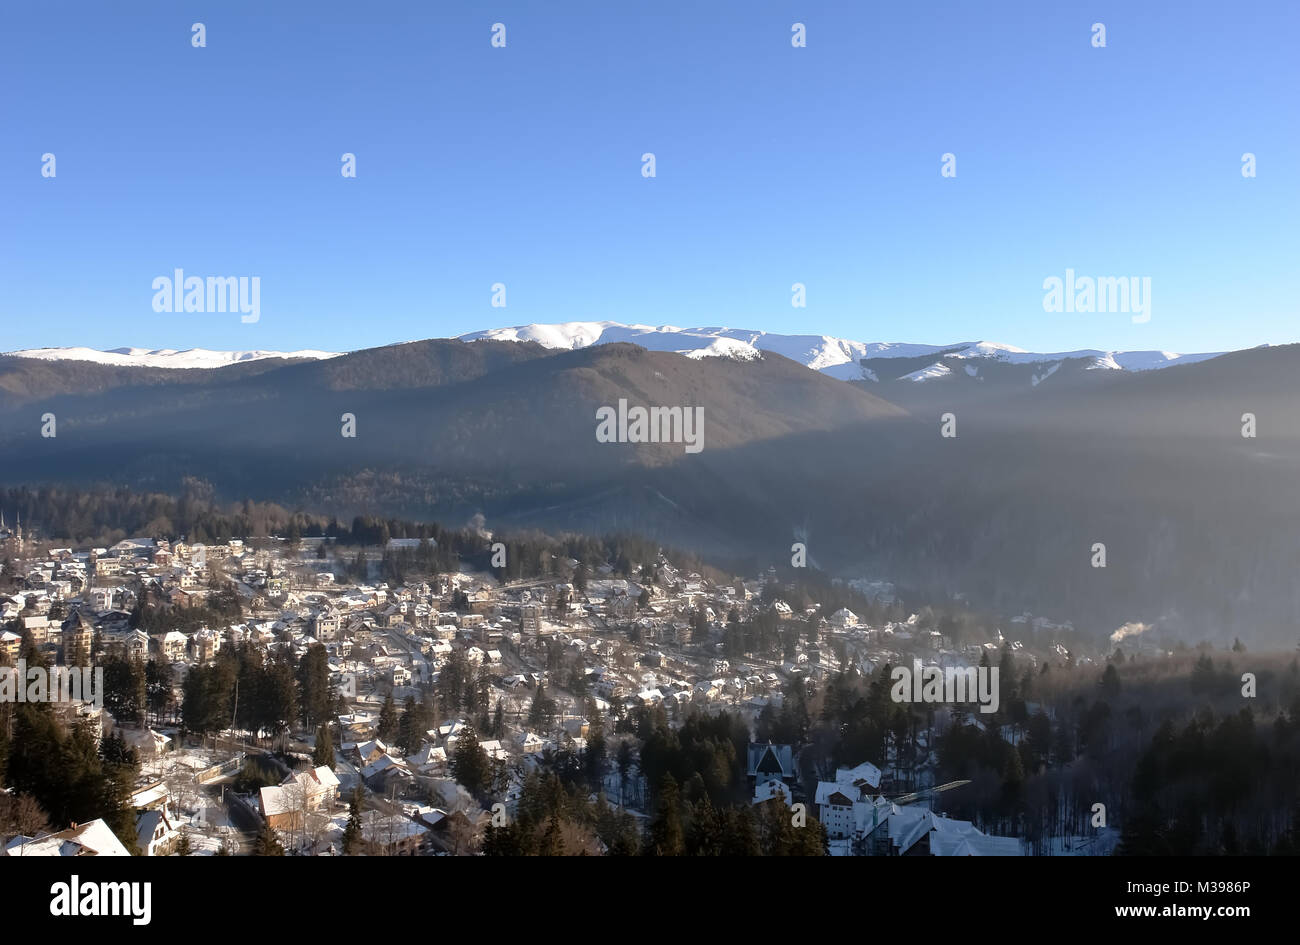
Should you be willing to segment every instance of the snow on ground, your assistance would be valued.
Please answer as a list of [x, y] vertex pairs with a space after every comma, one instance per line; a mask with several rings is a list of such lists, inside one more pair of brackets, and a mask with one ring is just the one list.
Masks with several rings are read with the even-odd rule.
[[928, 367], [913, 372], [902, 377], [901, 380], [916, 382], [921, 382], [950, 376], [952, 372], [948, 367], [940, 362], [936, 362]]
[[1121, 839], [1121, 831], [1113, 826], [1100, 829], [1092, 835], [1065, 837], [1054, 837], [1045, 842], [1045, 848], [1040, 855], [1053, 856], [1111, 856]]
[[748, 361], [760, 358], [761, 354], [757, 349], [750, 345], [734, 339], [719, 338], [706, 347], [685, 349], [678, 352], [692, 359], [700, 359], [708, 357], [723, 357], [741, 361]]

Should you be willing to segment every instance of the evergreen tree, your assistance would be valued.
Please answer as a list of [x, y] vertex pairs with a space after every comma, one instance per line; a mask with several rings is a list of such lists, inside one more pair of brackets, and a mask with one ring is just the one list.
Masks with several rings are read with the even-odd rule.
[[398, 720], [391, 690], [386, 697], [380, 711], [377, 730], [377, 737], [386, 742], [392, 740], [398, 733]]
[[359, 854], [363, 847], [363, 835], [361, 817], [361, 812], [363, 796], [360, 783], [353, 793], [349, 805], [349, 814], [343, 835], [343, 854], [350, 856]]
[[145, 672], [146, 704], [155, 724], [163, 722], [167, 713], [174, 707], [172, 691], [173, 679], [170, 664], [151, 659], [146, 663]]
[[323, 724], [317, 728], [316, 742], [313, 752], [313, 766], [324, 766], [333, 770], [335, 762], [331, 730], [329, 724]]
[[722, 855], [732, 857], [738, 856], [749, 857], [762, 855], [758, 829], [752, 810], [749, 806], [731, 809], [726, 818], [727, 826], [723, 834], [724, 841]]
[[670, 772], [663, 777], [659, 784], [655, 817], [651, 823], [647, 839], [646, 854], [656, 856], [679, 856], [685, 854], [685, 835], [681, 815], [678, 783]]
[[491, 769], [486, 751], [482, 748], [472, 727], [467, 725], [459, 732], [451, 763], [451, 771], [456, 781], [477, 798], [484, 798], [491, 784]]
[[588, 785], [593, 792], [600, 791], [604, 775], [607, 752], [605, 737], [597, 731], [589, 737], [582, 759], [583, 766]]
[[555, 704], [546, 694], [544, 683], [539, 682], [538, 687], [531, 704], [528, 719], [529, 726], [543, 732], [549, 731], [553, 723]]
[[285, 852], [275, 832], [268, 823], [264, 823], [254, 842], [253, 856], [284, 856]]
[[1100, 682], [1100, 686], [1104, 695], [1108, 698], [1113, 698], [1119, 695], [1121, 686], [1120, 679], [1114, 663], [1108, 663], [1104, 671]]
[[552, 816], [549, 820], [538, 847], [538, 856], [562, 856], [565, 852], [564, 845], [560, 830], [559, 822], [557, 816]]
[[630, 770], [633, 764], [633, 752], [630, 741], [625, 739], [620, 744], [617, 754], [617, 764], [620, 781], [620, 791], [619, 804], [621, 808], [624, 804], [624, 795]]
[[329, 719], [335, 704], [334, 693], [329, 680], [328, 654], [323, 644], [316, 643], [309, 646], [298, 667], [298, 678], [302, 719], [306, 725], [313, 726]]

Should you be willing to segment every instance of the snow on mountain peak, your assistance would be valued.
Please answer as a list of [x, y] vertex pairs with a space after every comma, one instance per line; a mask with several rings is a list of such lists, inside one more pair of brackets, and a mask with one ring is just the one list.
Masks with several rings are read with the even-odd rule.
[[[1053, 353], [1037, 353], [992, 341], [970, 341], [944, 345], [885, 342], [866, 343], [819, 334], [780, 334], [719, 326], [685, 328], [672, 325], [656, 326], [592, 320], [487, 329], [457, 336], [461, 340], [531, 341], [554, 350], [574, 350], [598, 344], [628, 342], [651, 350], [674, 352], [694, 358], [722, 357], [740, 361], [760, 359], [764, 351], [779, 354], [833, 377], [848, 380], [874, 380], [892, 375], [862, 367], [862, 359], [935, 359], [931, 365], [904, 376], [911, 381], [924, 381], [952, 375], [943, 365], [943, 358], [996, 361], [1013, 364], [1057, 364], [1068, 359], [1089, 359], [1088, 370], [1144, 371], [1216, 357], [1218, 353], [1182, 354], [1160, 350], [1120, 352], [1091, 349]], [[340, 353], [317, 350], [277, 351], [216, 351], [198, 348], [183, 350], [126, 347], [104, 350], [79, 347], [29, 349], [7, 353], [12, 356], [58, 360], [79, 360], [111, 365], [163, 368], [213, 368], [268, 358], [327, 359]]]
[[[763, 351], [775, 352], [821, 372], [845, 380], [876, 379], [876, 374], [860, 366], [863, 358], [938, 358], [987, 359], [1016, 364], [1035, 364], [1075, 358], [1094, 358], [1093, 369], [1105, 368], [1126, 371], [1148, 370], [1215, 357], [1218, 353], [1185, 355], [1162, 351], [1112, 352], [1093, 349], [1047, 354], [1031, 352], [1008, 344], [982, 340], [942, 345], [876, 342], [867, 343], [823, 335], [789, 335], [723, 327], [699, 327], [653, 326], [605, 321], [587, 321], [556, 324], [537, 324], [485, 330], [457, 336], [468, 341], [483, 339], [538, 342], [546, 347], [570, 350], [603, 343], [628, 342], [653, 350], [672, 351], [695, 357], [727, 357], [739, 360], [753, 360]], [[932, 370], [943, 365], [938, 363], [907, 375], [908, 380], [925, 380], [947, 376], [952, 372]]]
[[206, 369], [222, 367], [237, 363], [274, 358], [291, 358], [320, 360], [339, 356], [338, 353], [314, 350], [302, 350], [287, 352], [259, 350], [243, 351], [217, 351], [199, 348], [179, 350], [124, 347], [107, 350], [98, 350], [85, 347], [51, 347], [5, 352], [8, 356], [50, 360], [64, 360], [85, 361], [114, 366], [184, 369]]

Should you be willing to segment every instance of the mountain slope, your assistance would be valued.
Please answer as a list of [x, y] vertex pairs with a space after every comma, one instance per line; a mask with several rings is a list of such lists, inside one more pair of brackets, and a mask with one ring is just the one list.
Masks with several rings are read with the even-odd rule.
[[[684, 454], [681, 444], [604, 444], [596, 442], [596, 408], [626, 401], [633, 406], [703, 407], [707, 448], [725, 449], [804, 431], [903, 417], [904, 411], [870, 393], [820, 375], [772, 353], [752, 361], [702, 360], [625, 345], [607, 345], [556, 354], [535, 345], [440, 340], [361, 351], [327, 361], [283, 365], [231, 383], [223, 370], [207, 372], [207, 384], [176, 371], [170, 384], [149, 369], [136, 369], [138, 383], [114, 376], [114, 388], [97, 382], [87, 394], [54, 385], [38, 407], [59, 416], [59, 437], [43, 442], [31, 425], [32, 409], [0, 416], [0, 436], [10, 436], [15, 447], [13, 468], [31, 476], [45, 471], [95, 468], [94, 452], [111, 447], [124, 476], [200, 474], [204, 464], [223, 465], [237, 458], [254, 469], [264, 462], [287, 475], [301, 462], [309, 480], [319, 468], [339, 472], [377, 464], [408, 464], [490, 476], [504, 466], [520, 469], [525, 476], [581, 471], [584, 477], [628, 466], [679, 462]], [[343, 414], [357, 417], [356, 440], [340, 437]], [[81, 364], [78, 369], [126, 371]], [[241, 486], [257, 483], [257, 477], [241, 477]]]
[[[0, 382], [23, 381], [22, 404], [0, 412], [0, 452], [6, 484], [110, 482], [174, 492], [185, 475], [210, 481], [222, 498], [273, 500], [331, 514], [384, 513], [456, 523], [483, 512], [494, 526], [603, 531], [623, 529], [761, 566], [787, 561], [793, 536], [806, 540], [813, 559], [837, 575], [881, 577], [930, 596], [960, 593], [999, 612], [1045, 612], [1106, 634], [1129, 619], [1181, 628], [1189, 636], [1292, 643], [1300, 612], [1294, 574], [1300, 564], [1300, 509], [1293, 501], [1300, 471], [1300, 346], [1256, 349], [1154, 371], [1095, 370], [1086, 356], [1045, 364], [927, 353], [868, 361], [900, 372], [888, 381], [843, 383], [769, 351], [746, 360], [651, 351], [629, 344], [604, 344], [560, 351], [518, 342], [441, 340], [373, 349], [319, 362], [257, 361], [209, 371], [122, 368], [84, 363], [0, 358]], [[600, 443], [595, 437], [596, 409], [624, 399], [633, 405], [704, 408], [704, 450], [690, 455], [681, 444]], [[58, 416], [57, 438], [39, 435], [44, 412]], [[947, 370], [925, 381], [897, 379], [938, 364]], [[1089, 564], [1095, 542], [1108, 546], [1107, 568]], [[956, 438], [940, 436], [943, 412], [955, 414]], [[1242, 414], [1257, 417], [1258, 437], [1242, 437]], [[344, 413], [355, 417], [357, 437], [341, 437]], [[40, 371], [57, 374], [41, 395]]]
[[[867, 343], [821, 335], [786, 335], [753, 330], [718, 327], [681, 328], [674, 326], [628, 325], [608, 320], [551, 324], [537, 324], [479, 331], [460, 336], [464, 340], [532, 341], [549, 348], [570, 350], [598, 344], [629, 342], [651, 349], [703, 356], [752, 358], [760, 351], [772, 351], [834, 377], [853, 381], [864, 378], [861, 361], [877, 362], [892, 359], [930, 358], [930, 364], [943, 357], [985, 360], [1017, 365], [1087, 359], [1100, 368], [1125, 371], [1149, 370], [1212, 358], [1218, 354], [1182, 354], [1160, 351], [1113, 352], [1094, 349], [1053, 353], [1036, 353], [998, 343], [982, 341], [937, 345], [897, 343]], [[892, 379], [911, 372], [894, 372], [887, 368], [883, 376]]]

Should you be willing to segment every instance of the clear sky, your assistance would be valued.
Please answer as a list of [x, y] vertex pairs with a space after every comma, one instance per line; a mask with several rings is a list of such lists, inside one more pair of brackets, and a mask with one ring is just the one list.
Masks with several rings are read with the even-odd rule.
[[[0, 350], [51, 345], [347, 349], [521, 323], [595, 319], [829, 334], [866, 341], [944, 342], [986, 339], [1047, 351], [1085, 347], [1203, 351], [1299, 340], [1300, 5], [1293, 0], [1218, 3], [1048, 0], [912, 3], [727, 0], [248, 2], [50, 2], [4, 5], [0, 31]], [[152, 280], [179, 267], [188, 275], [261, 277], [261, 321], [243, 325], [235, 314], [154, 313]], [[1151, 317], [1043, 312], [1043, 279], [1070, 268], [1082, 275], [1151, 277]], [[807, 285], [807, 309], [790, 307], [792, 283]], [[490, 307], [492, 283], [507, 284], [507, 308]], [[341, 177], [342, 153], [356, 154], [357, 179]], [[506, 48], [490, 46], [492, 23], [506, 24]], [[642, 153], [656, 154], [657, 177], [641, 177]], [[943, 153], [956, 154], [956, 178], [940, 177]], [[205, 23], [207, 48], [191, 46], [192, 23]], [[1242, 153], [1256, 154], [1257, 178], [1242, 177]], [[791, 47], [794, 22], [806, 24], [807, 48]], [[1092, 47], [1092, 23], [1106, 24], [1106, 48]], [[55, 154], [57, 177], [41, 177], [41, 156]]]

